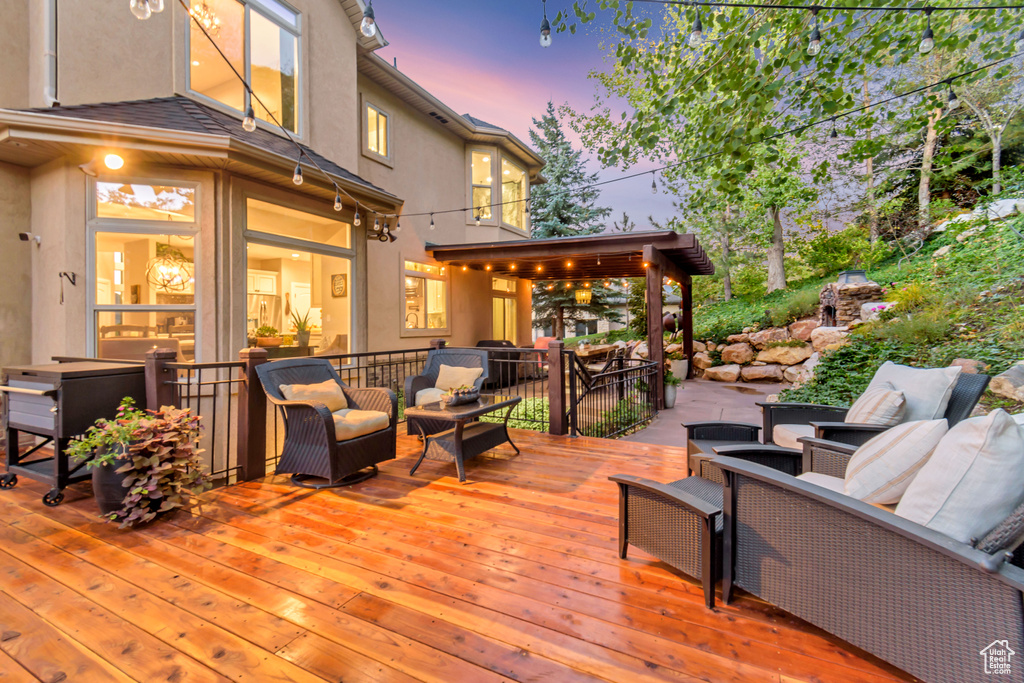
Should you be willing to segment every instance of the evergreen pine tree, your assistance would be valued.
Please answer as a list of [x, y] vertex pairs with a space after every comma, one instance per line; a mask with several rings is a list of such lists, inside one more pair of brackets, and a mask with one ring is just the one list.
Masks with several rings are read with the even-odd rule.
[[[565, 134], [552, 102], [548, 102], [546, 113], [539, 120], [534, 117], [529, 136], [534, 147], [547, 162], [543, 173], [548, 182], [532, 188], [530, 206], [533, 239], [587, 235], [602, 232], [605, 228], [603, 220], [610, 214], [611, 208], [596, 206], [599, 190], [587, 186], [597, 182], [597, 173], [587, 173], [581, 150], [575, 150]], [[578, 282], [537, 282], [533, 294], [534, 325], [540, 326], [552, 324], [555, 337], [565, 337], [565, 323], [596, 317], [619, 323], [621, 315], [610, 306], [609, 299], [617, 295], [601, 281], [582, 280]], [[592, 293], [590, 304], [577, 304], [574, 292], [580, 287], [589, 288]]]

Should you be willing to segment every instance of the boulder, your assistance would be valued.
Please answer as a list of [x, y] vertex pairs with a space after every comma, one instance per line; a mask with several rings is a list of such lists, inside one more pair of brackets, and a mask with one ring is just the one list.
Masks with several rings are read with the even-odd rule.
[[706, 350], [710, 352], [711, 351], [715, 351], [718, 346], [718, 345], [712, 342], [707, 342], [706, 345]]
[[989, 366], [980, 361], [972, 359], [956, 358], [950, 364], [951, 367], [961, 367], [963, 372], [969, 374], [979, 374], [984, 372]]
[[804, 369], [807, 370], [811, 377], [813, 377], [814, 371], [816, 366], [820, 360], [820, 353], [814, 352], [803, 365]]
[[875, 301], [877, 302], [867, 302], [861, 305], [860, 318], [864, 321], [876, 320], [881, 312], [895, 305], [895, 303], [889, 302]]
[[697, 341], [693, 341], [693, 350], [696, 354], [696, 352], [703, 352], [707, 350], [707, 346], [703, 342]]
[[800, 346], [782, 346], [767, 348], [759, 352], [757, 356], [757, 360], [765, 363], [776, 363], [787, 366], [795, 365], [803, 362], [809, 358], [814, 352], [812, 348], [809, 344], [803, 344]]
[[639, 343], [635, 348], [632, 354], [632, 358], [639, 358], [646, 359], [648, 356], [648, 349], [647, 342], [645, 341]]
[[1006, 371], [993, 378], [989, 386], [990, 390], [997, 395], [1019, 401], [1024, 401], [1024, 361], [1019, 361]]
[[754, 350], [748, 343], [735, 343], [725, 347], [721, 353], [721, 358], [724, 363], [744, 364], [754, 360], [755, 355]]
[[734, 382], [739, 379], [741, 372], [741, 368], [739, 365], [731, 364], [707, 368], [704, 372], [704, 377], [709, 380], [727, 382]]
[[781, 382], [784, 378], [784, 373], [782, 365], [772, 364], [761, 366], [753, 366], [743, 367], [741, 371], [742, 379], [747, 382]]
[[726, 343], [730, 344], [741, 343], [745, 343], [749, 341], [749, 334], [745, 333], [741, 334], [737, 334], [729, 335], [726, 339]]
[[811, 374], [803, 364], [788, 367], [783, 371], [784, 380], [791, 383], [800, 383], [806, 380]]
[[708, 354], [704, 352], [696, 352], [693, 360], [694, 364], [694, 367], [698, 369], [705, 369], [711, 367], [713, 362]]
[[664, 352], [666, 356], [673, 353], [682, 351], [682, 345], [677, 343], [673, 343], [668, 345], [664, 347]]
[[753, 360], [750, 364], [754, 366], [762, 366], [767, 364], [768, 363], [761, 361], [757, 360]]
[[803, 341], [810, 341], [811, 332], [819, 326], [819, 321], [809, 319], [797, 321], [789, 325], [788, 329], [791, 338]]
[[991, 220], [995, 220], [1005, 218], [1019, 212], [1020, 210], [1020, 199], [1009, 198], [1011, 199], [1003, 199], [992, 202], [987, 208], [987, 217]]
[[757, 348], [762, 349], [770, 342], [787, 341], [790, 337], [789, 332], [787, 328], [770, 328], [750, 335], [749, 342]]
[[946, 255], [952, 251], [952, 245], [945, 245], [937, 250], [932, 254], [932, 258], [940, 258]]
[[769, 403], [775, 403], [779, 402], [780, 398], [780, 394], [769, 394], [764, 397], [764, 402]]
[[983, 225], [979, 225], [966, 230], [956, 236], [956, 240], [958, 243], [962, 243], [971, 238], [983, 232], [987, 227]]
[[821, 351], [831, 344], [843, 344], [848, 334], [848, 328], [844, 327], [827, 327], [821, 326], [812, 331], [811, 336], [811, 341], [814, 351]]

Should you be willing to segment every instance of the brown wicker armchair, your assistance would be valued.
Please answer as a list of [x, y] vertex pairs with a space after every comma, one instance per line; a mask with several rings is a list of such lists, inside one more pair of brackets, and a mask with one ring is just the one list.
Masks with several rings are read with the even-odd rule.
[[[453, 348], [429, 350], [421, 375], [406, 377], [404, 393], [405, 409], [415, 407], [416, 395], [421, 390], [434, 387], [442, 365], [477, 368], [482, 368], [482, 374], [474, 383], [474, 388], [480, 391], [488, 380], [490, 363], [487, 350], [481, 349]], [[407, 433], [425, 436], [448, 430], [451, 426], [450, 422], [434, 419], [410, 417], [406, 421]]]
[[[344, 384], [328, 360], [315, 358], [297, 358], [271, 362], [257, 366], [257, 373], [269, 400], [283, 410], [285, 422], [285, 440], [276, 473], [294, 473], [293, 484], [309, 488], [322, 488], [353, 485], [377, 474], [377, 463], [396, 458], [397, 416], [397, 398], [394, 392], [381, 388], [352, 388]], [[283, 384], [317, 384], [332, 379], [341, 386], [349, 407], [355, 410], [383, 412], [389, 416], [389, 424], [387, 428], [342, 441], [336, 439], [334, 417], [323, 403], [286, 400], [280, 389]], [[310, 483], [309, 479], [322, 479], [324, 483]]]

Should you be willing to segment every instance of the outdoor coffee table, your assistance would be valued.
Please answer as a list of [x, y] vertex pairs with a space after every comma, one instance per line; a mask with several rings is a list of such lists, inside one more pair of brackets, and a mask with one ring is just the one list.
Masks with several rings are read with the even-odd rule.
[[[405, 411], [406, 418], [410, 416], [451, 421], [454, 426], [446, 431], [424, 436], [423, 452], [409, 473], [414, 474], [424, 458], [445, 462], [455, 462], [460, 483], [466, 482], [464, 462], [504, 443], [510, 444], [517, 454], [521, 453], [508, 434], [507, 423], [512, 410], [523, 399], [519, 396], [483, 395], [476, 402], [455, 406], [449, 406], [440, 401], [409, 408]], [[507, 408], [504, 421], [500, 423], [480, 422], [476, 418]]]

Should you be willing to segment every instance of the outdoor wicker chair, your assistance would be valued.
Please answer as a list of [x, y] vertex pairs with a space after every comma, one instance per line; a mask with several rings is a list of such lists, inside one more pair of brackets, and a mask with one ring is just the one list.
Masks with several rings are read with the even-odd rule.
[[[377, 475], [377, 463], [396, 458], [397, 418], [397, 397], [391, 390], [380, 388], [353, 388], [344, 384], [328, 360], [315, 358], [298, 358], [275, 361], [257, 366], [258, 376], [270, 402], [283, 410], [285, 425], [285, 438], [276, 473], [293, 473], [292, 482], [309, 489], [351, 485]], [[388, 415], [389, 423], [387, 428], [342, 441], [336, 439], [334, 416], [323, 403], [287, 400], [281, 391], [281, 384], [304, 385], [321, 383], [332, 379], [341, 386], [349, 407], [354, 410], [382, 412]], [[324, 483], [311, 483], [310, 479], [323, 479]]]
[[[429, 350], [421, 375], [406, 377], [404, 399], [406, 409], [416, 406], [416, 394], [421, 390], [435, 387], [441, 365], [476, 368], [482, 368], [482, 374], [474, 383], [474, 388], [479, 391], [483, 388], [489, 377], [488, 351], [482, 349], [448, 348]], [[407, 421], [407, 433], [425, 436], [448, 430], [451, 426], [450, 422], [425, 418], [409, 417]]]
[[[758, 464], [721, 456], [713, 462], [724, 472], [723, 600], [728, 603], [739, 587], [925, 681], [969, 683], [995, 679], [986, 672], [985, 651], [997, 646], [1024, 653], [1024, 570], [1006, 561], [1008, 553], [1020, 540], [1024, 529], [1024, 505], [972, 547], [884, 510]], [[1024, 682], [1024, 669], [1015, 660], [999, 680]]]

